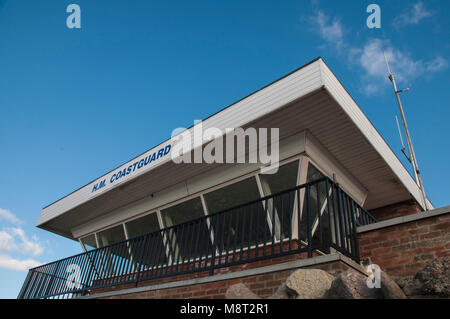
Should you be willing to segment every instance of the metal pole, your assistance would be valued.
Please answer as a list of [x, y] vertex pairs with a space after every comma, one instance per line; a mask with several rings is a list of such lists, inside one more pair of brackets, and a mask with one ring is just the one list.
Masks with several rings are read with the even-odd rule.
[[410, 153], [411, 161], [413, 168], [416, 180], [416, 182], [420, 188], [425, 211], [428, 211], [428, 208], [426, 196], [419, 169], [412, 142], [408, 128], [401, 100], [399, 94], [401, 91], [398, 90], [394, 76], [391, 72], [386, 54], [384, 55], [389, 75], [388, 78], [392, 83], [394, 88], [395, 94], [398, 104], [399, 110], [401, 115], [407, 141]]

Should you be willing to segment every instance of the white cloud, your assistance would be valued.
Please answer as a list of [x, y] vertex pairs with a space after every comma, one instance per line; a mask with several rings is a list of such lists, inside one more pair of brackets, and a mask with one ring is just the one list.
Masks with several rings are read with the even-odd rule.
[[321, 10], [317, 10], [314, 16], [310, 17], [309, 22], [312, 27], [314, 31], [318, 33], [322, 39], [324, 39], [327, 43], [335, 45], [339, 48], [343, 47], [343, 42], [344, 32], [342, 24], [340, 20], [336, 18], [332, 18], [328, 16]]
[[415, 4], [406, 12], [397, 17], [394, 21], [394, 26], [400, 27], [408, 25], [416, 25], [420, 23], [423, 19], [430, 17], [434, 15], [434, 12], [430, 11], [431, 10], [426, 9], [424, 4], [421, 0]]
[[19, 260], [11, 257], [12, 256], [4, 255], [0, 254], [0, 267], [3, 268], [20, 271], [27, 271], [31, 268], [33, 268], [38, 266], [41, 264], [37, 261], [32, 259]]
[[448, 61], [441, 57], [438, 57], [433, 60], [428, 62], [425, 64], [426, 68], [427, 71], [432, 72], [437, 72], [447, 68], [448, 64]]
[[23, 222], [19, 219], [12, 213], [9, 210], [0, 208], [0, 220], [4, 220], [13, 224], [22, 224]]
[[409, 53], [403, 52], [393, 47], [388, 40], [374, 39], [367, 42], [362, 49], [352, 49], [349, 57], [351, 61], [361, 67], [363, 71], [362, 79], [364, 92], [369, 95], [379, 90], [384, 82], [388, 83], [387, 76], [387, 70], [384, 57], [384, 51], [389, 59], [390, 67], [398, 82], [408, 84], [424, 74], [426, 72], [432, 73], [437, 72], [447, 67], [448, 63], [444, 58], [438, 57], [430, 61], [425, 62], [422, 60], [415, 60]]
[[25, 254], [30, 254], [34, 256], [39, 255], [43, 253], [43, 249], [37, 238], [29, 239], [22, 228], [6, 228], [0, 232], [0, 251], [4, 251], [15, 252]]
[[[327, 46], [327, 50], [331, 50], [336, 54], [342, 56], [350, 65], [359, 67], [362, 71], [360, 77], [363, 92], [370, 95], [380, 90], [383, 84], [389, 84], [387, 77], [387, 70], [384, 57], [384, 51], [388, 57], [391, 69], [400, 85], [402, 84], [409, 85], [413, 81], [426, 73], [432, 73], [440, 71], [444, 69], [448, 66], [448, 61], [442, 57], [437, 57], [429, 61], [418, 60], [413, 58], [411, 54], [406, 51], [402, 51], [394, 47], [389, 41], [375, 38], [367, 41], [362, 47], [358, 47], [350, 43], [346, 39], [343, 25], [337, 17], [332, 18], [319, 9], [316, 3], [313, 16], [308, 19], [309, 24], [313, 31], [317, 33]], [[412, 11], [407, 15], [411, 22], [415, 23], [433, 14], [426, 10], [422, 2], [418, 2], [413, 6]]]
[[[43, 248], [37, 237], [33, 235], [31, 239], [26, 235], [24, 230], [20, 227], [11, 227], [0, 230], [0, 267], [16, 270], [23, 271], [36, 266], [40, 263], [32, 258], [43, 253]], [[10, 214], [3, 215], [6, 216], [15, 216], [9, 212]], [[9, 220], [14, 221], [14, 218]]]

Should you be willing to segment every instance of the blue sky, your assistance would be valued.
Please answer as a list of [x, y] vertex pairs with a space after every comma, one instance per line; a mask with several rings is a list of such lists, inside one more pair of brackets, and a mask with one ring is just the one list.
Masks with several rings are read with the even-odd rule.
[[[385, 69], [382, 52], [388, 53], [400, 87], [411, 86], [412, 90], [402, 96], [428, 196], [436, 207], [450, 205], [448, 182], [450, 178], [448, 163], [450, 157], [449, 100], [450, 2], [446, 0], [412, 1], [363, 0], [340, 1], [212, 1], [82, 0], [0, 0], [0, 298], [15, 298], [24, 280], [27, 268], [78, 253], [81, 249], [77, 243], [34, 227], [42, 208], [168, 138], [175, 127], [189, 127], [197, 119], [202, 119], [321, 55], [404, 164], [409, 168], [400, 151], [400, 143], [394, 118], [397, 107]], [[81, 6], [81, 29], [68, 29], [66, 8], [71, 2]], [[366, 7], [373, 2], [381, 7], [381, 29], [368, 29]]]

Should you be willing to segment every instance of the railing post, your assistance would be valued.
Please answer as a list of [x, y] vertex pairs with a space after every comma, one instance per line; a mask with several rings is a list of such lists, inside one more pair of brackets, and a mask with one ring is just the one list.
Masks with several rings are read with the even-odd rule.
[[360, 257], [359, 254], [359, 247], [357, 230], [356, 219], [356, 212], [354, 203], [353, 199], [350, 199], [352, 210], [351, 217], [352, 215], [352, 222], [353, 234], [352, 234], [354, 239], [353, 241], [354, 253], [354, 257], [359, 264]]
[[[210, 275], [211, 277], [214, 273], [215, 261], [216, 256], [217, 244], [217, 236], [214, 236], [214, 242], [213, 242], [211, 258]], [[218, 224], [219, 219], [218, 216], [220, 215], [215, 215], [216, 220], [214, 229], [211, 229], [211, 231], [214, 231], [214, 234], [217, 234]]]
[[[142, 243], [140, 249], [139, 257], [137, 261], [136, 262], [136, 266], [137, 270], [136, 272], [135, 287], [137, 287], [139, 281], [142, 264], [144, 248], [146, 244], [146, 238], [147, 240], [149, 236], [147, 234], [146, 236], [142, 238]], [[138, 266], [138, 264], [140, 260], [140, 264]], [[155, 237], [155, 242], [156, 240], [156, 235]]]
[[25, 292], [26, 292], [30, 283], [30, 281], [32, 274], [32, 270], [29, 270], [27, 275], [23, 287], [22, 285], [21, 291], [20, 291], [17, 299], [24, 299]]
[[306, 187], [306, 200], [307, 228], [307, 243], [308, 257], [311, 258], [312, 256], [312, 246], [311, 248], [312, 242], [312, 230], [311, 223], [310, 204], [310, 186], [309, 183]]

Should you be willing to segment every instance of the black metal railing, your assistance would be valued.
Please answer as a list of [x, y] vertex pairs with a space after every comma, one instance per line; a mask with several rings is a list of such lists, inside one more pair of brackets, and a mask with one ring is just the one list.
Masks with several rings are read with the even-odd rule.
[[86, 252], [31, 269], [17, 298], [70, 298], [88, 294], [95, 290], [123, 284], [137, 283], [164, 277], [203, 271], [210, 271], [211, 276], [215, 269], [291, 254], [303, 254], [305, 258], [320, 254], [330, 253], [333, 249], [358, 261], [359, 257], [356, 227], [377, 221], [333, 181], [326, 177], [315, 181], [232, 208], [190, 221], [97, 249]]

